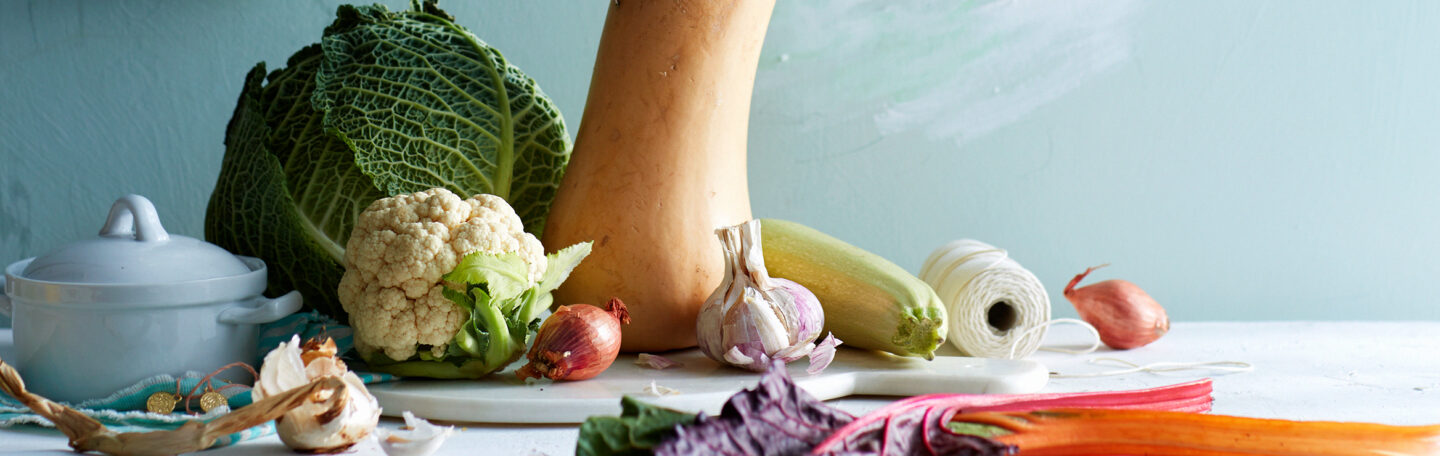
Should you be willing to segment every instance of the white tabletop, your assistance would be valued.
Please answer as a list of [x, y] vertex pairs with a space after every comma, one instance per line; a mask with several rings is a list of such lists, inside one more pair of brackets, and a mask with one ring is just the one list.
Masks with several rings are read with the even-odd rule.
[[[1255, 366], [1252, 372], [1233, 374], [1194, 371], [1160, 374], [1143, 372], [1111, 377], [1052, 379], [1044, 391], [1059, 392], [1127, 389], [1157, 386], [1208, 376], [1214, 377], [1214, 413], [1288, 419], [1362, 421], [1401, 424], [1440, 424], [1440, 342], [1440, 322], [1238, 322], [1230, 323], [1176, 323], [1169, 334], [1149, 347], [1121, 352], [1105, 350], [1088, 356], [1040, 352], [1031, 357], [1059, 373], [1096, 372], [1110, 368], [1086, 363], [1090, 359], [1103, 356], [1120, 358], [1137, 363], [1168, 362], [1245, 361]], [[464, 430], [448, 440], [439, 454], [572, 455], [577, 433], [575, 426], [524, 426], [456, 423]], [[0, 429], [0, 453], [33, 453], [50, 450], [50, 454], [69, 454], [65, 438], [55, 430], [27, 427]], [[207, 452], [212, 455], [292, 455], [277, 439], [273, 436]], [[876, 408], [894, 398], [850, 398], [831, 402], [857, 415]], [[1081, 340], [1079, 329], [1058, 326], [1047, 338], [1047, 344], [1073, 346]], [[0, 330], [0, 358], [10, 353], [10, 330]], [[379, 454], [378, 448], [368, 444], [352, 454]], [[399, 421], [386, 418], [381, 426], [396, 427]]]

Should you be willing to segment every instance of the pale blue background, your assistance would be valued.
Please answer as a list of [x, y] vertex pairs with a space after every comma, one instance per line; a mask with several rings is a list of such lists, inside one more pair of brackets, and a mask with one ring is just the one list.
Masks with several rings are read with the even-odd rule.
[[[1095, 278], [1124, 278], [1142, 285], [1180, 320], [1320, 319], [1436, 319], [1440, 243], [1440, 2], [1238, 1], [1141, 2], [1129, 0], [931, 2], [780, 0], [758, 74], [750, 138], [750, 186], [756, 215], [798, 219], [917, 270], [930, 250], [953, 238], [972, 237], [1003, 247], [1047, 284], [1059, 315], [1074, 315], [1059, 292], [1071, 275], [1097, 263], [1113, 263]], [[278, 67], [290, 53], [318, 39], [337, 3], [288, 1], [6, 1], [0, 2], [0, 260], [7, 263], [96, 232], [112, 199], [133, 191], [153, 198], [172, 231], [200, 237], [204, 209], [221, 161], [223, 132], [245, 72], [259, 60]], [[497, 47], [540, 82], [574, 126], [578, 126], [606, 5], [605, 1], [444, 2], [460, 23]]]

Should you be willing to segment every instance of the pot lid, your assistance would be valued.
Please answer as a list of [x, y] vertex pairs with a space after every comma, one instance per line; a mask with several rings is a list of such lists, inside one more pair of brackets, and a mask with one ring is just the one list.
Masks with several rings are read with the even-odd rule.
[[126, 195], [115, 202], [98, 237], [65, 245], [31, 261], [21, 274], [24, 279], [52, 282], [101, 284], [150, 284], [183, 282], [234, 276], [247, 273], [252, 270], [236, 256], [218, 246], [190, 237], [168, 234], [161, 224], [153, 204], [140, 195]]

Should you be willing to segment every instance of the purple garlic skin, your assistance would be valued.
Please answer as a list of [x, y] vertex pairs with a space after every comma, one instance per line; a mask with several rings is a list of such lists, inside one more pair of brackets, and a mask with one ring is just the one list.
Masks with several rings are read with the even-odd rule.
[[798, 339], [804, 341], [813, 341], [818, 338], [823, 327], [824, 321], [824, 314], [823, 309], [817, 297], [809, 290], [803, 286], [791, 280], [780, 278], [771, 278], [770, 281], [793, 296], [797, 314], [799, 318]]

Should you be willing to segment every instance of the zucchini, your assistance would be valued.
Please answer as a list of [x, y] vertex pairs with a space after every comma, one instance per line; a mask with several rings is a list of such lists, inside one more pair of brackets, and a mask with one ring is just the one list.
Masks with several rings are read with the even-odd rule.
[[814, 229], [794, 222], [772, 219], [761, 219], [762, 247], [766, 268], [772, 277], [785, 278], [799, 283], [816, 295], [824, 311], [826, 328], [847, 345], [933, 360], [934, 352], [946, 337], [946, 311], [941, 301], [929, 285], [892, 262]]

